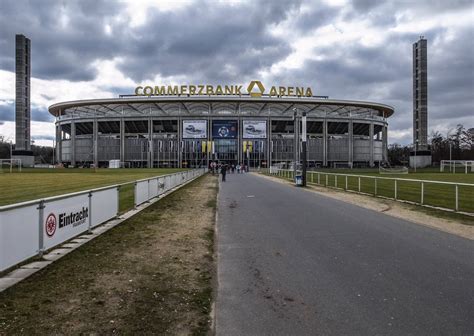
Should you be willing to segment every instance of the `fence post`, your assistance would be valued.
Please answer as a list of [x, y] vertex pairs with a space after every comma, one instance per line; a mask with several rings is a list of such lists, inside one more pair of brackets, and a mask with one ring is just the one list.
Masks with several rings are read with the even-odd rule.
[[318, 185], [322, 184], [320, 182], [320, 174], [318, 171]]
[[92, 191], [89, 191], [88, 198], [89, 211], [88, 222], [88, 233], [91, 233], [92, 223]]
[[42, 257], [44, 250], [44, 237], [43, 232], [44, 212], [45, 205], [44, 204], [44, 200], [39, 201], [38, 209], [38, 228], [39, 232], [38, 251], [38, 257]]
[[348, 177], [346, 174], [345, 179], [345, 189], [347, 192], [348, 188]]
[[134, 182], [134, 208], [138, 207], [137, 206], [137, 182]]
[[459, 209], [459, 193], [458, 186], [456, 183], [455, 188], [455, 211], [458, 211]]
[[394, 183], [394, 199], [397, 200], [397, 181], [395, 178]]
[[337, 190], [337, 175], [335, 175], [335, 187]]
[[310, 175], [311, 173], [311, 182], [314, 183], [314, 173], [311, 172]]
[[358, 191], [361, 192], [361, 179], [359, 175], [358, 180]]
[[421, 198], [420, 202], [421, 200], [421, 205], [425, 204], [424, 203], [424, 182], [421, 182]]
[[116, 216], [118, 216], [120, 212], [120, 191], [121, 185], [118, 185], [117, 188], [117, 212]]
[[326, 173], [325, 178], [326, 178], [325, 185], [327, 188], [328, 184], [328, 176]]
[[374, 196], [377, 196], [377, 178], [374, 178]]

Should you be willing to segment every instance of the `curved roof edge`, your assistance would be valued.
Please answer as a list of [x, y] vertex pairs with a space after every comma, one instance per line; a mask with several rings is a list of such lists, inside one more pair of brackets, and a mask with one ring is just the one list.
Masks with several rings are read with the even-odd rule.
[[186, 96], [158, 97], [154, 96], [146, 97], [141, 97], [112, 98], [79, 100], [73, 101], [68, 101], [56, 103], [48, 107], [48, 111], [57, 118], [62, 110], [73, 107], [77, 107], [91, 105], [120, 104], [141, 103], [170, 102], [220, 102], [224, 101], [233, 102], [237, 101], [242, 102], [261, 103], [288, 103], [311, 104], [340, 105], [346, 105], [358, 107], [372, 108], [383, 113], [387, 118], [394, 114], [394, 108], [388, 105], [379, 103], [364, 101], [314, 98], [310, 97], [296, 97], [292, 98], [288, 97], [277, 97], [279, 98], [265, 97], [255, 98], [248, 96], [206, 96], [190, 97]]

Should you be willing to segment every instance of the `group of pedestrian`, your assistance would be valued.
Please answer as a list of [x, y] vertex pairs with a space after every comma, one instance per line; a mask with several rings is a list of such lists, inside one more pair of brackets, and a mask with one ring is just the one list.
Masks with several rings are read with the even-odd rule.
[[248, 172], [248, 166], [245, 164], [236, 164], [219, 163], [214, 161], [209, 164], [209, 168], [212, 174], [213, 175], [218, 174], [222, 175], [222, 181], [225, 182], [226, 180], [226, 176], [228, 172], [233, 173], [237, 172], [238, 174]]

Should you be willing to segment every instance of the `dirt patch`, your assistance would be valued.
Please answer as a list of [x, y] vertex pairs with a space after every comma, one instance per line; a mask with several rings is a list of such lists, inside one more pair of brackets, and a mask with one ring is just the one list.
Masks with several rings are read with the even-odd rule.
[[204, 176], [153, 205], [137, 215], [17, 285], [0, 294], [0, 335], [55, 335], [84, 334], [88, 335], [131, 334], [185, 334], [204, 335], [210, 332], [210, 314], [214, 271], [214, 231], [217, 189], [217, 178], [210, 176]]
[[[465, 223], [461, 220], [455, 219], [441, 218], [435, 215], [438, 211], [394, 201], [348, 192], [341, 191], [329, 188], [310, 185], [307, 190], [329, 197], [353, 204], [376, 211], [382, 212], [389, 215], [416, 223], [434, 228], [469, 239], [474, 240], [474, 226], [469, 223]], [[271, 176], [259, 174], [258, 176], [289, 185], [293, 185], [293, 183], [283, 179]]]

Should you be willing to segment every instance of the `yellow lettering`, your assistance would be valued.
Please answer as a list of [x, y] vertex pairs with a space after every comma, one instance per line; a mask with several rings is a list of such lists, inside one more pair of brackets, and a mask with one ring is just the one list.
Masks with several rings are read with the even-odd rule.
[[165, 95], [166, 93], [165, 86], [155, 86], [154, 91], [154, 95]]
[[141, 93], [141, 92], [143, 88], [142, 86], [137, 86], [139, 87], [136, 87], [135, 91], [135, 95], [143, 95], [143, 93]]
[[235, 89], [234, 92], [235, 90], [235, 95], [241, 95], [242, 85], [239, 86], [235, 85]]
[[194, 85], [190, 85], [189, 87], [189, 91], [190, 95], [195, 95], [196, 93], [196, 86]]
[[225, 85], [225, 94], [228, 95], [233, 95], [234, 93], [234, 87], [232, 86]]
[[296, 94], [299, 98], [300, 97], [304, 95], [304, 88], [302, 87], [297, 87], [296, 90]]
[[285, 96], [286, 91], [285, 87], [279, 87], [279, 95], [281, 96]]
[[179, 91], [179, 90], [178, 86], [168, 86], [167, 89], [167, 95], [178, 95]]
[[294, 94], [294, 87], [289, 87], [287, 88], [288, 92], [288, 96], [293, 96]]
[[223, 93], [223, 91], [221, 85], [219, 85], [216, 87], [215, 94], [218, 95], [222, 95]]
[[153, 93], [154, 89], [150, 86], [146, 86], [145, 88], [144, 86], [143, 94], [149, 96], [153, 95]]
[[313, 95], [311, 88], [307, 88], [306, 92], [306, 96], [308, 97], [312, 97]]
[[269, 95], [272, 96], [277, 96], [278, 94], [277, 90], [276, 90], [275, 86], [272, 86], [270, 90], [270, 91]]
[[214, 95], [214, 93], [213, 86], [211, 85], [207, 85], [206, 88], [206, 94], [209, 95]]
[[189, 88], [185, 85], [181, 85], [180, 90], [180, 94], [182, 95], [186, 95], [187, 93], [187, 88]]
[[204, 94], [203, 90], [204, 92], [204, 85], [198, 85], [199, 91], [198, 90], [198, 95], [200, 95]]

